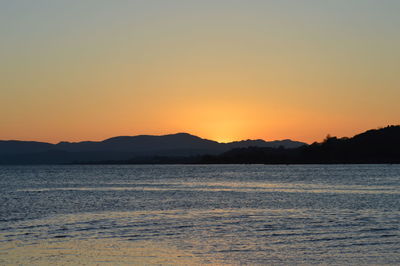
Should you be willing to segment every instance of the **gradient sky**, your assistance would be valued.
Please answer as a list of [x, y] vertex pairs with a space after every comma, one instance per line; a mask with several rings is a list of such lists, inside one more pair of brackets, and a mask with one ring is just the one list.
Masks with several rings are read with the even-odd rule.
[[400, 0], [279, 0], [273, 1], [239, 0], [180, 0], [107, 1], [97, 0], [26, 0], [0, 1], [0, 139], [14, 139], [56, 142], [61, 141], [99, 140], [118, 135], [159, 134], [186, 132], [219, 141], [227, 141], [254, 138], [269, 140], [289, 138], [307, 142], [320, 141], [327, 135], [348, 136], [372, 128], [400, 123]]

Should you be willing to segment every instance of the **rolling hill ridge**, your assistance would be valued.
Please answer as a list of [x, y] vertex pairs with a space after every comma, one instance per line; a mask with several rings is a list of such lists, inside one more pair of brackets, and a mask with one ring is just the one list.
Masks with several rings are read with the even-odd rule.
[[116, 160], [126, 160], [136, 157], [165, 156], [173, 157], [180, 156], [198, 156], [208, 154], [219, 154], [235, 148], [255, 146], [256, 147], [267, 147], [276, 148], [281, 146], [287, 148], [293, 148], [302, 146], [307, 144], [302, 142], [287, 140], [270, 141], [258, 140], [247, 140], [228, 143], [222, 143], [202, 138], [186, 133], [173, 134], [158, 136], [151, 135], [123, 136], [114, 137], [101, 141], [65, 142], [61, 142], [57, 144], [53, 144], [41, 142], [23, 141], [0, 141], [0, 164], [29, 163], [70, 163], [80, 161], [90, 162]]

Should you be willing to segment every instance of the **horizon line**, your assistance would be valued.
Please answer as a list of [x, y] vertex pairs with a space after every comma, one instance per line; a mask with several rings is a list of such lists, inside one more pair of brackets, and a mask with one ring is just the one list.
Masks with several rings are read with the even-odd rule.
[[202, 137], [191, 133], [185, 132], [180, 131], [180, 132], [164, 134], [149, 134], [127, 135], [120, 135], [109, 137], [104, 139], [96, 140], [91, 140], [69, 141], [63, 141], [63, 140], [56, 142], [42, 141], [34, 140], [12, 139], [0, 139], [0, 141], [10, 141], [25, 142], [29, 142], [46, 143], [56, 145], [56, 144], [65, 143], [72, 143], [95, 142], [102, 142], [110, 139], [124, 137], [138, 137], [142, 136], [157, 137], [170, 136], [183, 134], [193, 136], [204, 140], [213, 141], [221, 144], [225, 144], [244, 141], [262, 141], [269, 142], [280, 141], [284, 141], [286, 140], [300, 142], [304, 143], [308, 145], [311, 144], [307, 141], [302, 141], [296, 140], [289, 138], [269, 140], [267, 140], [260, 138], [253, 138], [255, 139], [246, 138], [237, 140], [227, 141], [219, 141], [207, 138]]

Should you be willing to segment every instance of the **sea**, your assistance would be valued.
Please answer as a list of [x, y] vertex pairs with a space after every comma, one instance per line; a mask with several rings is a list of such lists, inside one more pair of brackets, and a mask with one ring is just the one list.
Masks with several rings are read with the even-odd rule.
[[400, 265], [400, 165], [388, 165], [49, 165], [27, 166], [0, 166], [0, 265], [230, 265]]

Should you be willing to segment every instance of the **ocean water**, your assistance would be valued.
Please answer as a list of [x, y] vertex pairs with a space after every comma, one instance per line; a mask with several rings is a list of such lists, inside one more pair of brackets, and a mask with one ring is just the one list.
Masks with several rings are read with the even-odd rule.
[[97, 264], [119, 265], [128, 264], [167, 264], [171, 265], [230, 264], [240, 264], [251, 265], [264, 264], [284, 265], [288, 264], [377, 265], [400, 265], [400, 165], [158, 165], [82, 165], [78, 166], [0, 166], [0, 264], [44, 265]]

